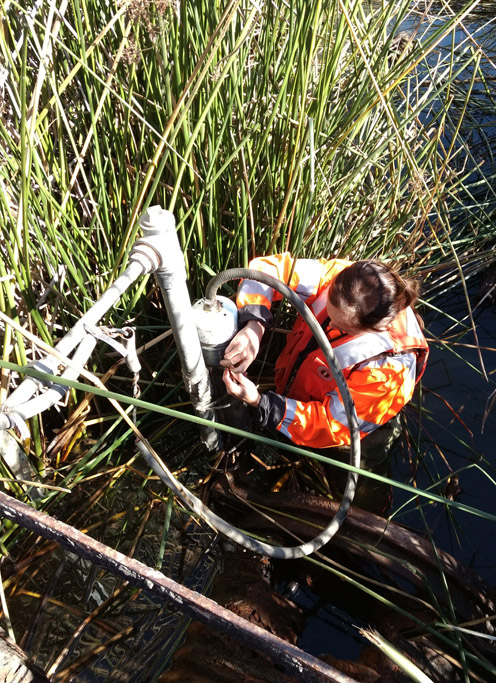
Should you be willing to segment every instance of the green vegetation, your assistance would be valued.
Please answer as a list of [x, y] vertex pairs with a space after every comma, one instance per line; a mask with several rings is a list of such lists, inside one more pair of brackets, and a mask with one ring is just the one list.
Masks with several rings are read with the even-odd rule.
[[[469, 289], [495, 258], [494, 60], [494, 30], [485, 22], [494, 15], [489, 2], [425, 4], [401, 0], [395, 2], [279, 0], [275, 2], [164, 0], [69, 0], [28, 3], [0, 0], [0, 309], [3, 313], [0, 403], [20, 380], [12, 365], [23, 366], [40, 354], [23, 329], [50, 345], [62, 337], [121, 272], [138, 230], [138, 218], [148, 205], [160, 204], [174, 212], [185, 253], [192, 296], [200, 296], [212, 274], [234, 266], [246, 266], [253, 255], [289, 250], [299, 256], [373, 257], [391, 261], [423, 280], [424, 312], [445, 322], [445, 332], [432, 342], [449, 354], [464, 355], [464, 344], [478, 345]], [[53, 484], [76, 492], [95, 475], [114, 487], [130, 441], [119, 413], [103, 398], [72, 389], [67, 405], [32, 420], [30, 461]], [[142, 399], [180, 411], [185, 398], [174, 348], [169, 337], [143, 354]], [[151, 342], [169, 327], [159, 294], [145, 277], [109, 314], [108, 323], [119, 327], [128, 322], [136, 327], [139, 344]], [[410, 414], [408, 441], [413, 485], [418, 469], [436, 494], [443, 495], [450, 472], [449, 455], [424, 438], [423, 426], [438, 418], [422, 408], [421, 395]], [[100, 345], [89, 367], [114, 392], [130, 394], [130, 378]], [[138, 410], [139, 426], [163, 441], [179, 422]], [[494, 466], [460, 440], [460, 455], [494, 484]], [[448, 293], [463, 292], [466, 302], [459, 314], [443, 313]], [[490, 392], [482, 354], [472, 371], [479, 373], [485, 401]], [[6, 553], [19, 537], [11, 527], [0, 538]], [[419, 506], [421, 521], [424, 505], [413, 497], [403, 503], [409, 511]], [[463, 635], [452, 634], [457, 651], [463, 653]], [[59, 502], [60, 492], [48, 493], [45, 506]], [[460, 654], [463, 675], [469, 680], [469, 666]]]

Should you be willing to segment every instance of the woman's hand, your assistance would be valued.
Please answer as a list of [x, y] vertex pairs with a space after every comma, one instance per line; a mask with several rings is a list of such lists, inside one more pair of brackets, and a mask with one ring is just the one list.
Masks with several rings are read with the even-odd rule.
[[235, 373], [242, 373], [246, 371], [257, 355], [260, 347], [260, 341], [264, 332], [264, 327], [259, 321], [251, 320], [237, 333], [228, 346], [225, 351], [223, 360], [219, 363], [224, 367], [229, 368]]
[[260, 401], [260, 394], [255, 384], [244, 375], [230, 368], [226, 368], [223, 373], [223, 380], [226, 387], [227, 393], [243, 401], [253, 407], [257, 407]]

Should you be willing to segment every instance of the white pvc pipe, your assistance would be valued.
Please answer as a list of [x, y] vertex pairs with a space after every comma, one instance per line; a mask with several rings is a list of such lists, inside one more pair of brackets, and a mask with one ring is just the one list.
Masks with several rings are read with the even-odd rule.
[[[139, 221], [144, 237], [136, 241], [131, 251], [128, 267], [124, 271], [102, 296], [76, 323], [54, 348], [59, 354], [67, 357], [87, 336], [86, 327], [94, 326], [115, 304], [126, 290], [142, 275], [148, 272], [154, 272], [163, 297], [180, 358], [185, 385], [190, 395], [195, 412], [200, 417], [213, 421], [215, 417], [214, 413], [209, 407], [213, 399], [209, 373], [204, 360], [193, 314], [187, 285], [184, 258], [177, 236], [174, 215], [158, 206], [148, 208]], [[54, 385], [46, 392], [33, 399], [33, 395], [43, 386], [43, 381], [27, 376], [5, 401], [0, 412], [0, 429], [8, 429], [14, 426], [15, 419], [25, 420], [48, 409], [61, 398], [61, 389]], [[49, 374], [57, 374], [60, 361], [57, 357], [49, 354], [29, 365], [37, 370]], [[84, 367], [95, 346], [88, 342], [81, 345], [72, 361], [79, 367]], [[216, 429], [201, 427], [201, 438], [210, 450], [218, 448], [219, 438]], [[77, 378], [78, 372], [69, 368], [63, 373], [66, 378]], [[10, 420], [9, 413], [16, 413]]]
[[[26, 402], [15, 406], [15, 411], [22, 419], [26, 420], [50, 408], [62, 399], [68, 390], [68, 386], [54, 384], [45, 392], [32, 398]], [[80, 343], [71, 360], [75, 367], [68, 367], [61, 375], [64, 379], [75, 380], [79, 377], [81, 370], [85, 365], [96, 345], [97, 339], [87, 334]]]
[[[190, 395], [193, 407], [198, 416], [211, 421], [215, 421], [215, 414], [209, 407], [213, 399], [209, 372], [205, 363], [192, 310], [190, 296], [188, 291], [184, 255], [177, 236], [174, 214], [157, 206], [152, 206], [140, 218], [139, 223], [145, 238], [160, 237], [161, 242], [166, 245], [167, 257], [155, 272], [155, 278], [162, 294], [181, 363], [184, 383]], [[211, 451], [219, 447], [219, 437], [217, 431], [203, 426], [200, 431], [203, 442]]]
[[[59, 355], [67, 356], [80, 344], [73, 358], [74, 364], [83, 368], [94, 348], [94, 344], [87, 335], [85, 326], [94, 326], [116, 303], [127, 289], [141, 276], [148, 272], [156, 270], [167, 257], [167, 247], [159, 238], [151, 235], [144, 239], [137, 240], [131, 251], [128, 267], [104, 293], [100, 299], [76, 322], [74, 326], [58, 343], [55, 348]], [[32, 400], [33, 395], [44, 383], [36, 378], [26, 377], [2, 405], [0, 415], [0, 430], [13, 428], [16, 418], [23, 420], [40, 413], [49, 408], [61, 398], [60, 391], [56, 385]], [[49, 374], [57, 374], [60, 361], [57, 357], [49, 354], [29, 365], [37, 370]], [[68, 367], [64, 372], [64, 377], [75, 378], [80, 374]], [[16, 413], [12, 421], [9, 417], [9, 413]]]
[[[55, 346], [55, 350], [61, 355], [68, 356], [86, 335], [85, 324], [95, 325], [119, 299], [129, 286], [144, 272], [143, 265], [140, 261], [132, 261], [123, 273], [91, 308], [76, 322], [74, 326]], [[11, 409], [25, 403], [42, 385], [41, 381], [34, 378], [26, 377], [20, 385], [6, 400], [3, 405], [4, 409]], [[44, 357], [29, 365], [36, 370], [50, 374], [55, 374], [61, 360], [48, 354]]]

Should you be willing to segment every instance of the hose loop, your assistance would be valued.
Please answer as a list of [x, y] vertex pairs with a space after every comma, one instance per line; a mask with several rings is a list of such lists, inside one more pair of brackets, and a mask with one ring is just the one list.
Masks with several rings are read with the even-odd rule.
[[[340, 507], [328, 526], [311, 541], [294, 547], [286, 547], [274, 546], [251, 537], [227, 522], [206, 507], [201, 500], [189, 491], [177, 480], [148, 443], [138, 439], [137, 447], [148, 464], [173, 492], [209, 525], [232, 542], [253, 552], [277, 559], [296, 559], [310, 555], [328, 543], [339, 529], [346, 517], [354, 496], [358, 475], [350, 470]], [[278, 291], [292, 303], [310, 327], [322, 350], [342, 398], [348, 419], [351, 439], [350, 464], [359, 469], [360, 464], [360, 437], [356, 412], [351, 395], [329, 341], [312, 312], [296, 294], [282, 282], [271, 276], [251, 269], [230, 269], [214, 277], [207, 286], [206, 298], [214, 302], [218, 288], [223, 284], [234, 279], [249, 279], [261, 282]]]
[[[255, 270], [242, 268], [235, 268], [220, 273], [209, 281], [206, 291], [206, 299], [215, 300], [218, 288], [227, 282], [239, 279], [250, 279], [266, 285], [277, 291], [291, 303], [309, 326], [321, 349], [335, 381], [344, 405], [350, 432], [350, 465], [360, 468], [360, 435], [357, 416], [354, 402], [343, 374], [330, 343], [316, 318], [311, 310], [301, 298], [283, 282], [266, 273]], [[272, 556], [280, 557], [282, 551], [286, 559], [300, 557], [319, 549], [331, 539], [343, 523], [354, 497], [358, 477], [356, 473], [349, 471], [346, 485], [341, 504], [335, 516], [326, 529], [311, 542], [292, 548], [273, 548], [278, 553]], [[267, 544], [263, 544], [267, 555]]]

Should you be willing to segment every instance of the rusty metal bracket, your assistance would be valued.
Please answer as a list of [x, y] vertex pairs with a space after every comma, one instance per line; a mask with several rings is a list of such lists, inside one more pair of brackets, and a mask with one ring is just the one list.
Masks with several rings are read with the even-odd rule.
[[159, 572], [99, 542], [76, 529], [5, 494], [0, 491], [0, 515], [48, 539], [53, 540], [69, 551], [102, 567], [132, 584], [149, 591], [176, 605], [196, 619], [239, 640], [251, 648], [263, 653], [279, 663], [289, 672], [307, 683], [358, 683], [354, 679], [309, 654], [242, 618], [208, 598], [183, 586]]

